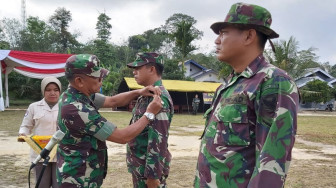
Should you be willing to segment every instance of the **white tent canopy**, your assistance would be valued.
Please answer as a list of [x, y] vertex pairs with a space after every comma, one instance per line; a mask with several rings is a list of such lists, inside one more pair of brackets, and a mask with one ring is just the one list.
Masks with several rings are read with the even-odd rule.
[[[13, 70], [18, 73], [28, 77], [42, 79], [47, 76], [52, 76], [59, 77], [64, 76], [64, 69], [66, 60], [73, 54], [62, 54], [52, 53], [34, 52], [18, 51], [10, 50], [0, 50], [0, 62], [1, 60], [0, 67], [0, 111], [4, 111], [5, 107], [9, 107], [8, 86], [8, 74], [12, 72]], [[6, 100], [4, 100], [3, 90], [2, 83], [3, 85], [2, 78], [2, 74], [6, 75], [5, 76], [5, 82]]]

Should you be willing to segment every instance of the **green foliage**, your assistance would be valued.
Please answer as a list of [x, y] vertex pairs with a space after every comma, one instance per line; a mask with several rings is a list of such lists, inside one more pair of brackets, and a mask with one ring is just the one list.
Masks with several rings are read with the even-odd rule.
[[332, 89], [327, 83], [319, 80], [313, 80], [315, 81], [308, 82], [306, 86], [303, 89], [303, 95], [301, 95], [303, 100], [307, 102], [313, 102], [317, 103], [330, 101], [334, 96], [333, 97]]
[[145, 31], [143, 35], [147, 41], [148, 47], [150, 49], [153, 51], [158, 51], [161, 47], [162, 46], [164, 41], [166, 41], [169, 37], [169, 35], [161, 28], [156, 28], [154, 29]]
[[21, 40], [20, 32], [22, 28], [22, 26], [20, 22], [17, 19], [13, 18], [5, 18], [1, 20], [0, 27], [1, 31], [2, 31], [0, 36], [1, 38], [2, 44], [4, 47], [8, 47], [8, 43], [9, 44], [9, 48], [14, 49], [20, 49], [20, 38]]
[[330, 68], [329, 73], [331, 75], [335, 78], [336, 78], [336, 64], [334, 65]]
[[57, 8], [54, 14], [49, 18], [49, 22], [51, 25], [54, 31], [53, 36], [53, 41], [54, 41], [53, 45], [55, 49], [55, 52], [62, 53], [68, 53], [69, 49], [70, 49], [72, 53], [76, 53], [79, 49], [81, 45], [80, 44], [76, 39], [78, 35], [79, 34], [71, 34], [68, 30], [69, 25], [72, 20], [71, 14], [72, 13], [64, 8]]
[[1, 41], [0, 39], [0, 49], [9, 49], [10, 47], [9, 43], [5, 41]]
[[8, 78], [8, 82], [11, 83], [8, 85], [8, 89], [10, 92], [11, 96], [14, 96], [14, 98], [23, 99], [31, 99], [35, 101], [41, 99], [42, 94], [41, 93], [41, 88], [40, 86], [41, 80], [32, 78], [28, 78], [22, 75], [15, 72], [12, 72]]
[[121, 80], [120, 73], [111, 71], [111, 69], [110, 68], [110, 72], [108, 76], [104, 79], [102, 87], [104, 95], [112, 95], [117, 93], [117, 90], [120, 84]]
[[102, 41], [106, 43], [109, 39], [111, 34], [112, 25], [108, 22], [112, 19], [104, 13], [101, 13], [98, 18], [98, 21], [96, 25], [96, 28], [98, 32], [97, 35], [97, 39]]
[[193, 35], [198, 37], [195, 39], [199, 39], [203, 36], [203, 32], [195, 28], [194, 25], [198, 22], [194, 18], [188, 15], [183, 14], [179, 13], [175, 13], [167, 19], [163, 28], [167, 33], [173, 33], [177, 31], [178, 27], [178, 25], [182, 22], [190, 23], [192, 26], [190, 30], [192, 34]]
[[148, 44], [147, 40], [146, 39], [143, 35], [133, 35], [135, 36], [130, 36], [128, 40], [128, 46], [134, 50], [136, 51], [140, 51], [143, 48], [147, 48]]
[[[0, 49], [9, 49], [10, 47], [9, 43], [5, 40], [5, 33], [1, 27], [1, 23], [0, 26]], [[0, 23], [2, 22], [1, 20]]]
[[54, 33], [54, 32], [51, 27], [47, 25], [47, 23], [41, 20], [37, 17], [29, 17], [27, 20], [27, 28], [21, 32], [21, 46], [20, 48], [26, 51], [43, 51], [45, 52], [52, 51], [53, 38], [52, 37]]
[[128, 46], [132, 49], [137, 52], [142, 51], [142, 52], [147, 51], [158, 51], [166, 40], [167, 40], [169, 36], [168, 35], [162, 28], [156, 28], [154, 29], [145, 31], [143, 34], [139, 35], [130, 36], [128, 39]]
[[196, 46], [195, 46], [190, 43], [195, 40], [198, 37], [195, 35], [193, 35], [191, 31], [192, 23], [190, 22], [181, 21], [181, 22], [177, 24], [177, 30], [170, 35], [175, 39], [175, 45], [177, 49], [177, 51], [181, 54], [182, 58], [184, 58], [191, 52], [197, 49]]
[[184, 58], [191, 52], [198, 48], [190, 43], [194, 41], [195, 40], [199, 39], [203, 36], [203, 32], [200, 31], [193, 26], [198, 22], [192, 17], [184, 14], [178, 13], [171, 15], [168, 19], [167, 19], [165, 24], [162, 29], [172, 38], [175, 44], [175, 51], [178, 53], [176, 57]]
[[266, 50], [265, 55], [269, 62], [274, 65], [284, 70], [295, 79], [303, 75], [306, 69], [311, 68], [319, 67], [321, 65], [317, 61], [318, 58], [314, 52], [317, 49], [311, 48], [304, 50], [298, 51], [299, 43], [292, 35], [288, 41], [282, 40], [274, 42], [275, 53], [271, 50]]
[[163, 79], [174, 80], [185, 80], [184, 73], [184, 72], [178, 65], [178, 60], [176, 59], [166, 59], [164, 65], [164, 71], [162, 77]]

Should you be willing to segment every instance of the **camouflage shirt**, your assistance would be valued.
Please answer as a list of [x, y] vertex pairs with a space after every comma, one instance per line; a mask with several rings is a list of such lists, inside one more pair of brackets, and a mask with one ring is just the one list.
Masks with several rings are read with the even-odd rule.
[[243, 188], [247, 187], [270, 188], [283, 187], [284, 183], [291, 159], [291, 153], [294, 143], [297, 126], [297, 113], [299, 102], [298, 90], [292, 79], [282, 70], [266, 62], [261, 54], [239, 75], [232, 74], [228, 77], [227, 82], [221, 85], [216, 91], [212, 105], [205, 113], [206, 121], [206, 125], [201, 142], [194, 187], [236, 187]]
[[[153, 84], [160, 87], [162, 93], [161, 95], [161, 99], [164, 103], [161, 111], [156, 115], [155, 120], [148, 125], [136, 138], [130, 141], [127, 145], [127, 154], [126, 158], [128, 169], [128, 171], [137, 177], [143, 178], [160, 179], [163, 175], [168, 175], [169, 171], [169, 166], [171, 159], [171, 155], [168, 149], [168, 138], [169, 134], [168, 132], [172, 118], [174, 113], [172, 100], [167, 90], [162, 85], [161, 79]], [[132, 112], [133, 116], [130, 123], [131, 124], [135, 122], [142, 117], [145, 112], [148, 105], [152, 100], [152, 97], [146, 97], [140, 96], [137, 100], [137, 102]]]
[[71, 86], [61, 95], [59, 103], [58, 128], [66, 134], [60, 142], [57, 152], [57, 177], [60, 187], [100, 187], [106, 174], [107, 164], [107, 148], [105, 140], [110, 136], [116, 127], [99, 114], [98, 110], [103, 104], [105, 99], [104, 95], [96, 94], [89, 98]]

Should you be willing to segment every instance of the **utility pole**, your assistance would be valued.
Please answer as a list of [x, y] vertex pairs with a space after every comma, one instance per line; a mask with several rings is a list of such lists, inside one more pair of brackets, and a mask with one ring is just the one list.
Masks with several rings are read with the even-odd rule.
[[24, 29], [26, 29], [26, 0], [21, 0], [21, 20], [23, 28]]

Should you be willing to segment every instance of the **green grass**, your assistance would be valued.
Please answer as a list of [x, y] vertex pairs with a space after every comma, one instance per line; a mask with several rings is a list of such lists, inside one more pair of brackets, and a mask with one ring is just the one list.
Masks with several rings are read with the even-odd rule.
[[14, 136], [18, 135], [19, 129], [23, 119], [25, 112], [25, 110], [14, 111], [6, 110], [2, 112], [0, 112], [0, 131], [4, 131], [5, 132], [10, 136]]
[[[297, 134], [305, 140], [322, 143], [336, 145], [336, 116], [325, 117], [317, 116], [298, 116], [298, 127]], [[204, 126], [204, 120], [201, 114], [197, 115], [183, 114], [174, 114], [174, 115], [170, 129], [174, 134], [181, 135], [189, 135], [200, 136], [202, 132], [199, 128]], [[14, 111], [6, 110], [0, 113], [0, 130], [5, 131], [12, 136], [17, 135], [20, 126], [25, 113], [25, 110], [19, 111]], [[114, 123], [120, 128], [124, 127], [128, 125], [132, 115], [130, 112], [102, 112], [101, 114], [108, 120]], [[199, 129], [195, 131], [191, 130], [195, 127]]]
[[329, 116], [325, 117], [319, 116], [299, 116], [298, 119], [298, 129], [297, 134], [301, 136], [305, 140], [315, 142], [320, 142], [322, 143], [336, 145], [336, 116]]
[[[204, 121], [202, 114], [197, 115], [181, 114], [174, 114], [170, 129], [171, 134], [185, 136], [200, 136], [204, 130], [200, 131], [198, 127], [202, 126], [203, 128], [204, 124], [205, 119]], [[122, 128], [128, 125], [132, 116], [131, 112], [102, 112], [101, 114], [108, 120], [112, 122], [120, 128]]]

